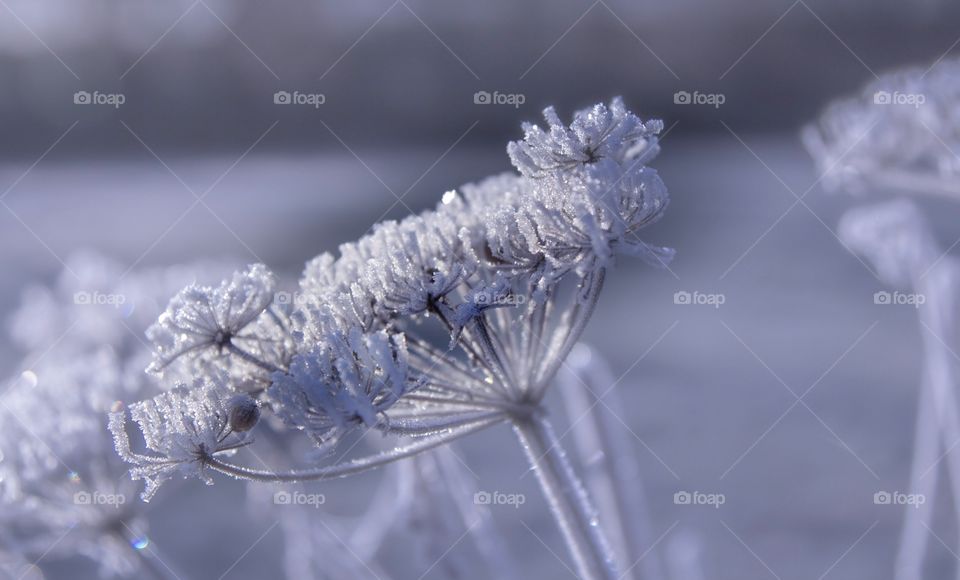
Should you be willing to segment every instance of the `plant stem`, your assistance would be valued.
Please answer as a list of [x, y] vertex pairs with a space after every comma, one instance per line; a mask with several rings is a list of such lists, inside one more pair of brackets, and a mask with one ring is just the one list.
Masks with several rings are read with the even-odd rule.
[[205, 466], [220, 472], [240, 479], [270, 483], [289, 483], [309, 481], [319, 481], [339, 478], [371, 470], [445, 444], [464, 436], [499, 423], [506, 419], [499, 415], [492, 418], [477, 421], [433, 436], [420, 438], [413, 443], [374, 455], [342, 463], [309, 469], [281, 472], [269, 471], [250, 468], [226, 462], [215, 456], [205, 457]]
[[262, 360], [252, 354], [230, 342], [226, 344], [227, 350], [244, 360], [261, 368], [268, 372], [272, 373], [281, 370], [280, 368], [268, 362]]
[[542, 408], [528, 415], [512, 418], [514, 430], [534, 471], [576, 567], [578, 575], [584, 580], [605, 579], [618, 579], [614, 555], [599, 523], [595, 509], [586, 491], [574, 471], [551, 425], [543, 415]]
[[598, 353], [581, 343], [571, 355], [567, 372], [562, 372], [558, 377], [558, 385], [570, 420], [574, 422], [571, 426], [570, 433], [574, 440], [574, 449], [579, 457], [588, 491], [593, 497], [619, 562], [634, 563], [624, 573], [621, 580], [634, 578], [633, 568], [638, 567], [642, 580], [664, 580], [665, 576], [658, 552], [654, 548], [656, 536], [652, 533], [650, 515], [640, 468], [631, 448], [631, 441], [623, 426], [616, 421], [611, 410], [623, 408], [617, 387], [611, 388], [603, 395], [604, 405], [600, 404], [597, 393], [617, 382], [606, 363]]
[[565, 362], [568, 355], [580, 338], [595, 309], [604, 284], [606, 272], [604, 268], [599, 268], [585, 283], [589, 284], [584, 302], [576, 304], [573, 310], [573, 316], [563, 340], [558, 346], [556, 350], [551, 350], [548, 356], [550, 361], [537, 377], [534, 393], [536, 398], [542, 396], [558, 371]]

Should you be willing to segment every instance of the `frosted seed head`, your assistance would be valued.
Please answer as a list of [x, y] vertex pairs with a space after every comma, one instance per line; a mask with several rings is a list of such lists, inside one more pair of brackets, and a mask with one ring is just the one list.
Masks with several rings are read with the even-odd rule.
[[124, 460], [133, 465], [129, 472], [134, 480], [142, 479], [147, 483], [141, 497], [147, 502], [163, 483], [178, 473], [185, 477], [196, 477], [209, 484], [213, 481], [204, 469], [210, 457], [218, 453], [232, 450], [253, 441], [246, 432], [230, 432], [230, 409], [228, 405], [228, 393], [222, 383], [198, 379], [192, 386], [180, 385], [151, 399], [130, 405], [130, 415], [142, 433], [148, 452], [143, 454], [132, 451], [126, 431], [126, 411], [111, 412], [109, 424], [118, 453]]
[[321, 344], [294, 357], [287, 372], [274, 373], [274, 381], [267, 393], [271, 406], [280, 418], [292, 427], [306, 431], [322, 446], [327, 447], [348, 431], [362, 425], [372, 427], [377, 423], [379, 414], [387, 410], [415, 384], [408, 366], [406, 345], [402, 335], [391, 335], [383, 331], [365, 334], [358, 327], [331, 329]]
[[291, 348], [289, 333], [282, 319], [286, 315], [277, 308], [270, 309], [274, 299], [276, 280], [263, 264], [254, 264], [224, 281], [217, 288], [193, 285], [183, 289], [170, 302], [166, 310], [146, 332], [154, 347], [154, 359], [147, 371], [162, 375], [172, 369], [173, 378], [212, 377], [219, 374], [227, 374], [233, 386], [251, 385], [263, 387], [272, 368], [285, 362]]
[[621, 98], [617, 97], [607, 106], [601, 103], [577, 112], [568, 128], [562, 121], [551, 106], [543, 112], [547, 125], [546, 131], [535, 125], [523, 124], [524, 139], [508, 144], [508, 152], [514, 164], [521, 173], [530, 177], [541, 177], [550, 174], [578, 169], [607, 158], [621, 164], [643, 154], [643, 162], [649, 161], [656, 153], [656, 136], [662, 129], [662, 122], [655, 120], [645, 124], [635, 115], [627, 111]]

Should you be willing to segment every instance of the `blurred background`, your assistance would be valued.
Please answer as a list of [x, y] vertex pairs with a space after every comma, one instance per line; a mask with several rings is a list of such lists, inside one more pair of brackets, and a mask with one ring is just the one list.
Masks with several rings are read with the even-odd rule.
[[[832, 0], [651, 0], [431, 2], [417, 0], [336, 2], [0, 0], [0, 227], [0, 316], [12, 315], [28, 282], [50, 283], [77, 249], [97, 249], [133, 269], [210, 258], [239, 262], [262, 261], [294, 281], [306, 259], [365, 233], [373, 223], [429, 208], [448, 189], [510, 168], [504, 146], [552, 103], [566, 119], [576, 109], [620, 94], [635, 113], [663, 119], [667, 128], [657, 166], [672, 193], [671, 210], [643, 239], [679, 250], [670, 272], [622, 260], [586, 336], [621, 378], [618, 420], [630, 434], [644, 479], [657, 551], [695, 551], [701, 579], [890, 579], [904, 507], [874, 504], [875, 492], [906, 490], [922, 351], [913, 308], [874, 304], [873, 294], [884, 287], [835, 239], [836, 220], [855, 200], [822, 192], [812, 163], [798, 141], [798, 130], [829, 102], [897, 66], [932, 63], [960, 49], [960, 5], [940, 1]], [[225, 481], [210, 489], [192, 480], [166, 494], [170, 508], [153, 511], [151, 540], [175, 559], [185, 578], [265, 578], [278, 568], [280, 537], [265, 519], [252, 528], [242, 516], [243, 487]], [[505, 427], [463, 445], [463, 457], [489, 488], [522, 490], [529, 499], [520, 509], [502, 508], [495, 515], [508, 546], [530, 577], [569, 577], [554, 524]], [[931, 543], [929, 577], [945, 577], [956, 564], [957, 531], [944, 523]], [[328, 489], [331, 512], [361, 506], [371, 485], [338, 482]], [[943, 247], [960, 238], [956, 204], [929, 201]], [[443, 568], [416, 570], [397, 552], [386, 556], [402, 578], [449, 578]], [[675, 504], [677, 491], [725, 494], [720, 508]], [[50, 562], [50, 578], [96, 577], [95, 565]], [[675, 292], [723, 294], [721, 306], [674, 304]], [[6, 377], [22, 370], [21, 353], [0, 341], [0, 369]]]

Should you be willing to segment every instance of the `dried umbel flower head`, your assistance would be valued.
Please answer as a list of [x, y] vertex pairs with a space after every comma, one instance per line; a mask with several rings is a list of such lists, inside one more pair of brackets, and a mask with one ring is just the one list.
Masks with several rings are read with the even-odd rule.
[[156, 323], [146, 331], [155, 348], [154, 360], [148, 370], [162, 375], [175, 362], [174, 378], [187, 378], [199, 373], [227, 373], [231, 378], [231, 383], [243, 390], [263, 389], [269, 383], [268, 378], [287, 358], [288, 341], [285, 318], [274, 302], [276, 279], [263, 264], [253, 264], [216, 288], [191, 284], [176, 295]]
[[109, 426], [118, 452], [125, 461], [136, 466], [130, 470], [132, 478], [146, 480], [146, 487], [141, 497], [148, 502], [161, 484], [177, 473], [202, 479], [209, 484], [213, 482], [203, 468], [214, 455], [229, 452], [253, 442], [248, 433], [237, 433], [231, 426], [231, 410], [228, 406], [229, 393], [222, 383], [199, 379], [192, 387], [181, 385], [151, 399], [131, 405], [130, 414], [138, 425], [150, 454], [135, 453], [131, 449], [126, 429], [126, 409], [110, 413]]
[[295, 356], [288, 371], [276, 373], [273, 384], [267, 394], [272, 409], [289, 425], [306, 431], [322, 446], [337, 439], [343, 432], [355, 426], [376, 427], [383, 414], [406, 393], [416, 387], [416, 381], [411, 377], [408, 366], [408, 355], [403, 335], [391, 335], [384, 331], [366, 334], [354, 329], [331, 330], [322, 346]]
[[960, 174], [960, 162], [954, 152], [960, 149], [960, 59], [944, 59], [929, 67], [911, 68], [884, 75], [867, 85], [858, 95], [831, 103], [817, 122], [805, 128], [802, 133], [804, 143], [814, 159], [828, 188], [857, 192], [873, 190], [913, 194], [936, 194], [960, 197], [957, 179]]
[[518, 222], [524, 238], [534, 252], [540, 251], [558, 268], [575, 267], [582, 275], [591, 269], [610, 265], [613, 254], [624, 253], [639, 256], [654, 265], [664, 266], [673, 258], [672, 250], [648, 245], [637, 237], [637, 231], [655, 222], [663, 215], [669, 200], [666, 188], [655, 171], [645, 165], [659, 153], [657, 134], [663, 129], [660, 121], [642, 122], [625, 108], [621, 99], [616, 98], [609, 107], [600, 104], [578, 113], [569, 127], [565, 127], [551, 107], [543, 113], [550, 127], [545, 131], [534, 125], [525, 125], [525, 139], [508, 145], [510, 157], [523, 176], [533, 180], [527, 195], [517, 196], [519, 211], [525, 214]]
[[609, 107], [599, 104], [579, 112], [569, 126], [565, 125], [553, 107], [548, 107], [543, 113], [548, 125], [546, 132], [539, 126], [528, 123], [523, 124], [524, 140], [508, 144], [508, 152], [514, 164], [523, 175], [531, 177], [544, 177], [568, 170], [576, 171], [607, 158], [621, 165], [638, 158], [644, 163], [652, 158], [658, 150], [656, 135], [664, 128], [661, 120], [652, 120], [645, 123], [628, 111], [620, 97], [613, 99]]
[[[445, 193], [436, 210], [375, 226], [369, 235], [340, 247], [339, 255], [322, 254], [307, 265], [292, 312], [279, 312], [274, 301], [275, 279], [263, 265], [252, 265], [217, 287], [190, 286], [179, 293], [148, 334], [156, 346], [152, 370], [182, 377], [188, 372], [210, 381], [224, 375], [232, 389], [246, 391], [289, 426], [307, 432], [324, 449], [354, 428], [374, 428], [398, 434], [430, 435], [502, 420], [536, 406], [592, 314], [608, 268], [617, 254], [638, 255], [659, 266], [672, 259], [673, 250], [646, 245], [636, 232], [660, 218], [669, 202], [666, 189], [655, 171], [646, 165], [658, 152], [659, 121], [643, 122], [615, 98], [609, 106], [599, 105], [577, 112], [568, 127], [551, 108], [544, 112], [548, 127], [524, 125], [525, 139], [510, 144], [508, 153], [521, 174], [506, 174]], [[449, 335], [449, 342], [436, 341], [437, 329]], [[190, 391], [181, 386], [178, 398]]]
[[142, 372], [150, 357], [143, 349], [141, 335], [173, 293], [192, 281], [205, 276], [221, 277], [229, 270], [217, 264], [189, 265], [124, 272], [123, 265], [95, 254], [83, 253], [69, 257], [61, 276], [53, 286], [31, 286], [13, 320], [11, 332], [15, 342], [27, 351], [22, 358], [28, 366], [3, 385], [0, 425], [0, 551], [7, 551], [41, 563], [83, 555], [99, 565], [99, 577], [132, 577], [145, 574], [141, 565], [146, 505], [135, 500], [136, 486], [127, 476], [130, 465], [117, 456], [111, 436], [105, 428], [105, 415], [118, 399], [149, 397], [161, 391], [155, 377]]
[[[146, 498], [177, 470], [207, 479], [207, 469], [258, 481], [294, 481], [344, 476], [404, 458], [506, 420], [513, 424], [554, 504], [584, 504], [557, 516], [585, 520], [562, 525], [574, 550], [578, 568], [587, 576], [612, 567], [601, 531], [592, 523], [582, 488], [574, 481], [571, 469], [543, 415], [542, 399], [593, 314], [608, 272], [621, 254], [639, 256], [656, 266], [666, 266], [674, 251], [641, 242], [637, 232], [662, 217], [669, 200], [657, 172], [645, 165], [656, 156], [660, 121], [642, 122], [618, 100], [577, 112], [567, 127], [552, 109], [545, 110], [546, 129], [525, 125], [525, 139], [509, 145], [510, 156], [520, 173], [500, 175], [444, 194], [435, 210], [378, 225], [368, 235], [309, 262], [300, 283], [300, 295], [288, 314], [273, 307], [274, 280], [262, 265], [251, 266], [216, 288], [190, 286], [177, 296], [149, 333], [156, 346], [155, 370], [189, 370], [199, 381], [132, 408], [152, 454], [134, 454], [128, 449], [123, 414], [113, 414], [111, 424], [121, 455], [134, 465], [133, 476], [147, 480]], [[216, 384], [223, 375], [233, 390], [247, 391], [262, 411], [307, 434], [325, 451], [355, 429], [375, 429], [389, 435], [416, 437], [412, 442], [378, 454], [343, 463], [286, 472], [256, 470], [223, 460], [222, 453], [250, 443], [245, 433], [231, 425], [232, 407]]]

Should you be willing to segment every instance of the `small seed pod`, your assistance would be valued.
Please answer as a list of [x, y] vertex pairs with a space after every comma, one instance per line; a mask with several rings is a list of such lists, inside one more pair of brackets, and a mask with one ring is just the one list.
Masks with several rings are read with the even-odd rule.
[[228, 404], [229, 414], [229, 424], [233, 431], [238, 432], [245, 432], [250, 430], [257, 425], [260, 415], [260, 409], [258, 404], [254, 399], [247, 395], [240, 394], [231, 398]]

